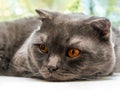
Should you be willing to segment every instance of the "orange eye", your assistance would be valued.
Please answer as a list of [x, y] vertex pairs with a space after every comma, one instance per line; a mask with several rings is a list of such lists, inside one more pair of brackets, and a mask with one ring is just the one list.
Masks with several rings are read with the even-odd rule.
[[39, 49], [40, 47], [40, 51], [44, 53], [48, 53], [48, 49], [44, 44], [40, 44]]
[[73, 48], [71, 50], [70, 48], [67, 52], [67, 55], [71, 58], [77, 57], [80, 53], [80, 50]]

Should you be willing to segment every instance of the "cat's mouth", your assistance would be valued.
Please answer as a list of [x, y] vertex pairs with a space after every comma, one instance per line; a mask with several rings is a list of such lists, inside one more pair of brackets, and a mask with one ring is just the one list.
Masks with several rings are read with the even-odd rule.
[[67, 73], [63, 72], [65, 73], [61, 72], [63, 71], [55, 72], [52, 73], [46, 70], [39, 70], [40, 73], [45, 80], [50, 81], [69, 81], [73, 80], [77, 77], [79, 76], [77, 75], [76, 75], [72, 73]]
[[47, 77], [43, 77], [47, 80], [50, 81], [61, 81], [53, 75], [51, 75]]
[[40, 70], [40, 73], [45, 80], [50, 81], [67, 81], [80, 80], [90, 80], [102, 78], [102, 77], [106, 75], [102, 75], [102, 73], [101, 72], [97, 72], [89, 75], [83, 75], [85, 76], [80, 75], [72, 74], [74, 73], [69, 73], [57, 72], [51, 73], [47, 71]]
[[45, 80], [52, 81], [61, 81], [61, 76], [56, 73], [43, 72], [41, 72], [41, 74]]

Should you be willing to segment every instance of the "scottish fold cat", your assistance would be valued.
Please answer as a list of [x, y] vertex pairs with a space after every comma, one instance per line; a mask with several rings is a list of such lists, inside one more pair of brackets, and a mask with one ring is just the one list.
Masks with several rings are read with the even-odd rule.
[[[17, 76], [32, 77], [40, 78], [51, 81], [59, 81], [78, 80], [82, 80], [95, 79], [101, 77], [107, 76], [112, 74], [114, 71], [119, 72], [118, 64], [119, 62], [119, 50], [120, 52], [119, 46], [120, 42], [119, 37], [119, 30], [114, 29], [116, 28], [111, 28], [111, 24], [109, 20], [103, 17], [89, 16], [85, 15], [81, 13], [77, 13], [65, 14], [57, 12], [52, 12], [44, 10], [36, 10], [36, 11], [39, 15], [40, 16], [30, 18], [28, 19], [24, 19], [23, 22], [18, 20], [8, 24], [4, 23], [0, 24], [0, 33], [1, 31], [0, 36], [0, 51], [4, 53], [0, 54], [2, 56], [0, 65], [1, 67], [1, 74], [12, 75]], [[7, 70], [6, 71], [6, 66], [9, 66]]]

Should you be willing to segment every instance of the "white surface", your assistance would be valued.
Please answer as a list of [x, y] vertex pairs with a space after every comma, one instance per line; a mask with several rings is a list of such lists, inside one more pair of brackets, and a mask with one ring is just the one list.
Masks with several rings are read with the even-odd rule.
[[0, 90], [120, 90], [120, 74], [115, 74], [112, 76], [108, 77], [101, 80], [87, 81], [79, 81], [63, 82], [50, 82], [44, 81], [37, 79], [26, 78], [10, 77], [0, 76]]

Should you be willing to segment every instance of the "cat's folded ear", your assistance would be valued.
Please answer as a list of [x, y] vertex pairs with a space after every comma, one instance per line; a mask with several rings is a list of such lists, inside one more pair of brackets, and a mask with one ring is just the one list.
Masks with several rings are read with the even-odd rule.
[[89, 21], [87, 23], [91, 25], [95, 30], [97, 30], [100, 35], [102, 39], [108, 40], [110, 36], [110, 30], [111, 24], [109, 20], [105, 18], [101, 17], [93, 17], [89, 18]]
[[40, 20], [45, 21], [51, 19], [51, 13], [48, 11], [40, 9], [37, 9], [35, 10], [37, 14], [39, 14], [40, 17], [39, 18]]

